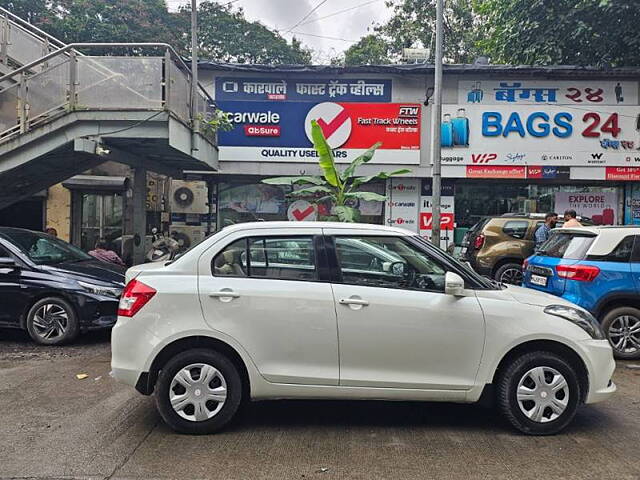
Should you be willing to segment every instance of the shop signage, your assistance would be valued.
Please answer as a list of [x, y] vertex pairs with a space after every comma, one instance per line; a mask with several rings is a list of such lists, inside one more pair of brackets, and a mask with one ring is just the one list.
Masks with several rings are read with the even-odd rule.
[[317, 219], [317, 213], [316, 206], [305, 200], [297, 200], [292, 202], [287, 211], [287, 216], [290, 221], [313, 221]]
[[585, 105], [580, 106], [543, 104], [534, 106], [517, 104], [493, 105], [444, 105], [441, 131], [443, 164], [489, 165], [618, 166], [640, 165], [640, 138], [638, 134], [640, 110], [637, 106]]
[[576, 211], [578, 215], [590, 217], [596, 225], [612, 225], [616, 224], [617, 197], [617, 192], [556, 192], [555, 197], [555, 211], [561, 214], [566, 210], [571, 209]]
[[[454, 183], [443, 182], [441, 186], [441, 220], [440, 224], [441, 232], [441, 240], [440, 245], [442, 249], [446, 249], [454, 240], [455, 210]], [[433, 226], [433, 217], [432, 210], [433, 206], [432, 199], [432, 179], [422, 179], [422, 185], [420, 203], [419, 224], [420, 235], [431, 241]]]
[[317, 154], [312, 146], [310, 124], [313, 119], [319, 123], [334, 153], [337, 162], [349, 162], [364, 152], [376, 142], [382, 143], [374, 158], [375, 163], [419, 164], [420, 158], [420, 128], [421, 106], [416, 104], [323, 102], [317, 104], [306, 102], [272, 102], [222, 101], [217, 104], [228, 116], [233, 125], [233, 130], [219, 133], [219, 160], [227, 161], [317, 162]]
[[592, 80], [584, 82], [544, 80], [492, 80], [490, 81], [459, 81], [458, 104], [465, 104], [500, 105], [511, 104], [536, 105], [545, 104], [586, 106], [591, 105], [638, 105], [638, 83], [631, 81], [624, 82]]
[[414, 233], [418, 233], [418, 217], [421, 188], [420, 179], [416, 178], [390, 178], [387, 183], [387, 204], [385, 210], [385, 223], [390, 226], [394, 226], [406, 229]]
[[522, 166], [480, 166], [470, 165], [466, 167], [466, 174], [467, 178], [497, 178], [520, 179], [526, 178], [526, 167]]
[[215, 97], [217, 101], [224, 100], [277, 101], [320, 102], [324, 101], [347, 102], [390, 102], [392, 85], [390, 79], [364, 79], [360, 78], [346, 79], [297, 79], [217, 77], [215, 83]]
[[605, 170], [605, 180], [624, 181], [640, 181], [640, 167], [607, 167]]

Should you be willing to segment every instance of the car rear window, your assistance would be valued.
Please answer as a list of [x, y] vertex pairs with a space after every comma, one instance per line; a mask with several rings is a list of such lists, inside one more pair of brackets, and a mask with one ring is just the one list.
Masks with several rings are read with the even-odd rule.
[[586, 253], [595, 239], [595, 236], [582, 234], [570, 233], [553, 232], [550, 238], [537, 250], [536, 254], [557, 258], [581, 260], [585, 257]]

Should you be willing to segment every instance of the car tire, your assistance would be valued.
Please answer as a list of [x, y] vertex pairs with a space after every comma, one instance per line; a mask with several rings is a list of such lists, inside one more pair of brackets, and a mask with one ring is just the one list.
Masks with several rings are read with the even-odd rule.
[[77, 315], [72, 305], [64, 299], [57, 297], [47, 297], [37, 301], [29, 310], [26, 317], [26, 328], [31, 338], [36, 342], [43, 345], [60, 345], [71, 342], [78, 336], [80, 329]]
[[524, 354], [509, 364], [499, 377], [497, 388], [497, 402], [501, 411], [511, 425], [521, 432], [530, 435], [551, 435], [561, 431], [571, 422], [574, 417], [581, 398], [581, 390], [577, 374], [572, 366], [560, 356], [550, 352], [538, 351]]
[[[160, 373], [154, 394], [157, 408], [164, 421], [176, 432], [188, 434], [209, 434], [221, 430], [234, 418], [240, 406], [243, 396], [243, 387], [241, 378], [237, 368], [227, 357], [213, 350], [193, 349], [179, 354], [169, 360]], [[207, 379], [201, 379], [203, 374], [207, 375]], [[223, 399], [223, 389], [225, 394]]]
[[507, 263], [498, 268], [494, 274], [494, 278], [496, 281], [509, 284], [520, 285], [522, 284], [523, 277], [522, 268], [522, 264], [518, 263]]
[[640, 309], [632, 307], [619, 307], [611, 310], [604, 315], [601, 322], [602, 327], [613, 349], [614, 356], [619, 359], [640, 359], [640, 346], [632, 350], [627, 348], [629, 344], [634, 345], [629, 339], [633, 339], [636, 342], [640, 342], [640, 330], [635, 330], [640, 328]]

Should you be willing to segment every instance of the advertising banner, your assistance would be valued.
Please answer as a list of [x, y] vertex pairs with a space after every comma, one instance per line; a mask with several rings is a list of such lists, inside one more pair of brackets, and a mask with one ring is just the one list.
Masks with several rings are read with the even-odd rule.
[[390, 79], [334, 79], [326, 80], [267, 78], [259, 78], [217, 77], [215, 83], [215, 100], [284, 101], [298, 101], [318, 103], [324, 101], [347, 102], [390, 102], [392, 84]]
[[[441, 234], [440, 247], [445, 250], [454, 240], [455, 197], [454, 196], [454, 184], [443, 182], [441, 186]], [[422, 190], [420, 200], [419, 225], [419, 234], [431, 242], [433, 226], [432, 215], [432, 179], [422, 179]]]
[[386, 216], [385, 221], [387, 225], [399, 227], [406, 229], [414, 233], [419, 233], [418, 222], [418, 214], [419, 210], [418, 203], [420, 201], [421, 187], [421, 180], [417, 178], [392, 178], [387, 181], [387, 203], [385, 211]]
[[627, 225], [640, 225], [640, 185], [636, 184], [630, 184], [625, 187], [625, 196], [624, 223]]
[[543, 104], [539, 105], [514, 105], [443, 105], [442, 140], [442, 164], [447, 165], [491, 165], [580, 166], [621, 166], [640, 165], [640, 107], [622, 106], [590, 105], [575, 106]]
[[419, 164], [420, 158], [420, 128], [421, 106], [416, 104], [378, 103], [342, 103], [326, 102], [315, 104], [307, 102], [269, 102], [228, 101], [217, 104], [228, 116], [234, 127], [231, 131], [218, 133], [219, 145], [219, 160], [227, 161], [317, 162], [317, 155], [312, 145], [310, 121], [315, 119], [320, 125], [335, 156], [337, 162], [347, 163], [363, 153], [378, 141], [382, 143], [374, 158], [373, 163]]
[[500, 105], [509, 104], [535, 105], [539, 104], [574, 105], [584, 106], [589, 105], [638, 105], [638, 83], [631, 81], [612, 81], [592, 80], [583, 82], [571, 81], [539, 80], [488, 80], [486, 81], [459, 81], [458, 104]]
[[571, 209], [576, 211], [578, 215], [590, 217], [596, 225], [615, 225], [617, 222], [616, 216], [617, 206], [617, 192], [555, 192], [555, 211], [562, 215], [564, 211]]

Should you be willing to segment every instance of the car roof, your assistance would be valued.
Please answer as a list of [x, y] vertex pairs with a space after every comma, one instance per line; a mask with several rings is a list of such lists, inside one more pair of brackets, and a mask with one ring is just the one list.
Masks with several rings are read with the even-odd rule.
[[331, 229], [357, 230], [360, 231], [364, 230], [374, 232], [386, 232], [405, 235], [413, 235], [411, 231], [400, 228], [381, 225], [361, 223], [330, 222], [320, 221], [308, 222], [288, 221], [267, 221], [263, 222], [250, 222], [235, 224], [230, 226], [224, 227], [223, 231], [227, 233], [232, 232], [259, 229], [265, 229], [276, 230], [281, 229], [285, 230], [314, 228]]
[[613, 251], [624, 237], [631, 235], [640, 235], [640, 226], [627, 225], [629, 226], [593, 226], [566, 228], [560, 228], [556, 230], [560, 233], [564, 233], [584, 235], [586, 234], [590, 236], [596, 237], [596, 239], [588, 250], [588, 255], [608, 255]]

